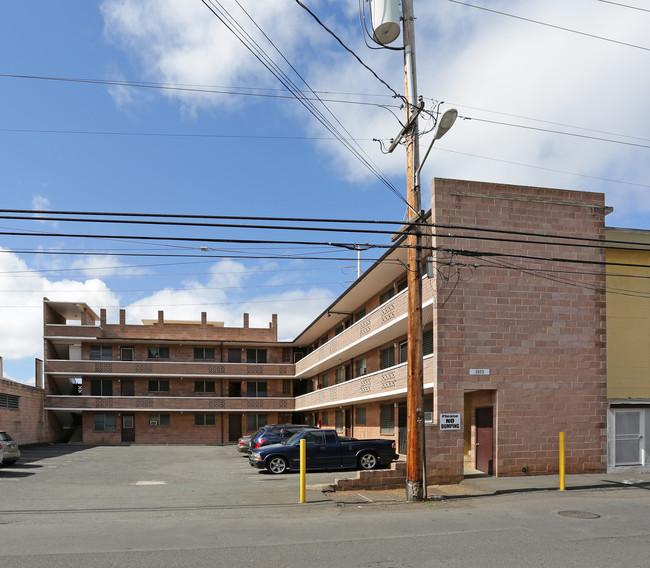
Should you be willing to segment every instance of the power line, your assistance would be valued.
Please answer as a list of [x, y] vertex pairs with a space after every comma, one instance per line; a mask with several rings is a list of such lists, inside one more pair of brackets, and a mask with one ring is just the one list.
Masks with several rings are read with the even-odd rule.
[[609, 0], [598, 0], [598, 1], [609, 4], [621, 7], [637, 10], [646, 12], [650, 12], [650, 9], [638, 7], [611, 1]]
[[650, 48], [616, 40], [560, 26], [532, 19], [519, 16], [512, 14], [491, 9], [484, 7], [471, 4], [457, 0], [448, 0], [451, 2], [461, 5], [489, 12], [544, 26], [576, 34], [583, 36], [601, 40], [620, 45], [646, 51], [650, 51]]

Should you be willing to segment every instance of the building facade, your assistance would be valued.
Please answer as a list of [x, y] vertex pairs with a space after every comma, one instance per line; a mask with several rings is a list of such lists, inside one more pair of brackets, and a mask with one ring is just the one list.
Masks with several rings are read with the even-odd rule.
[[607, 350], [607, 393], [609, 405], [608, 418], [608, 472], [650, 471], [650, 231], [628, 229], [608, 228], [607, 233], [607, 329], [608, 333]]
[[[606, 469], [607, 419], [605, 321], [605, 208], [602, 194], [436, 179], [419, 270], [423, 273], [424, 433], [426, 470], [429, 484], [461, 481], [466, 466], [498, 476], [556, 473], [559, 469], [559, 432], [566, 432], [566, 473], [600, 472]], [[228, 442], [266, 422], [301, 422], [327, 426], [354, 437], [379, 437], [397, 440], [400, 453], [406, 453], [407, 254], [403, 237], [290, 343], [277, 342], [277, 317], [267, 329], [241, 328], [210, 325], [204, 313], [200, 322], [165, 322], [162, 312], [156, 322], [126, 326], [123, 311], [118, 324], [109, 324], [86, 305], [45, 301], [45, 377], [47, 414], [62, 438], [69, 431], [82, 431], [84, 443]]]

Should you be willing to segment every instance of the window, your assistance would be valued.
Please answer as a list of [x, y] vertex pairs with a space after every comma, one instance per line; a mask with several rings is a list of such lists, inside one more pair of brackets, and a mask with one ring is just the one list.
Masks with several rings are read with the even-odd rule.
[[407, 279], [404, 279], [397, 284], [397, 292], [401, 292], [403, 290], [407, 288]]
[[90, 348], [90, 360], [112, 360], [112, 346], [91, 345]]
[[321, 346], [328, 342], [328, 336], [327, 334], [323, 336], [322, 336], [319, 341]]
[[393, 345], [386, 348], [380, 350], [380, 368], [383, 369], [394, 366], [395, 362], [395, 350]]
[[267, 363], [267, 349], [247, 349], [247, 363]]
[[149, 426], [170, 426], [170, 414], [149, 414]]
[[247, 397], [267, 397], [267, 381], [247, 381]]
[[194, 393], [215, 393], [215, 381], [207, 380], [208, 381], [198, 380], [194, 382]]
[[329, 415], [328, 411], [323, 411], [321, 417], [321, 425], [324, 426], [328, 426], [329, 424]]
[[428, 355], [433, 353], [433, 329], [428, 329], [423, 332], [423, 355]]
[[339, 367], [341, 368], [336, 369], [335, 376], [335, 380], [336, 384], [339, 384], [345, 381], [345, 371], [344, 367]]
[[239, 348], [229, 348], [228, 351], [228, 362], [231, 363], [241, 363], [242, 361], [242, 350]]
[[195, 416], [195, 426], [216, 426], [216, 417], [214, 413], [208, 414], [201, 414], [197, 413]]
[[114, 382], [110, 379], [92, 379], [91, 382], [91, 387], [90, 392], [91, 396], [113, 396], [112, 388], [112, 384]]
[[365, 307], [356, 312], [355, 317], [355, 321], [357, 322], [366, 316], [366, 309]]
[[0, 394], [0, 408], [4, 409], [17, 410], [19, 409], [19, 397], [14, 395], [4, 394]]
[[169, 387], [169, 380], [149, 380], [149, 392], [169, 392], [170, 388]]
[[335, 411], [335, 427], [338, 433], [343, 431], [344, 415], [344, 411], [339, 409]]
[[215, 348], [194, 348], [194, 360], [215, 360]]
[[367, 370], [367, 365], [366, 358], [360, 358], [362, 359], [357, 359], [355, 363], [356, 375], [358, 377], [366, 374]]
[[94, 414], [94, 431], [116, 431], [116, 418], [115, 414]]
[[268, 423], [268, 414], [246, 414], [246, 425], [247, 431], [253, 432], [257, 430]]
[[382, 304], [386, 302], [391, 299], [394, 295], [394, 289], [391, 287], [380, 295], [380, 304]]
[[148, 359], [169, 359], [169, 347], [148, 347]]
[[356, 410], [356, 419], [355, 424], [361, 426], [365, 426], [366, 424], [366, 407], [358, 407]]
[[122, 361], [134, 361], [134, 348], [130, 347], [122, 347], [120, 351], [121, 351], [120, 357]]
[[407, 341], [404, 341], [399, 344], [399, 363], [403, 363], [407, 362], [408, 356], [408, 345]]
[[386, 404], [380, 406], [380, 434], [394, 434], [394, 404]]
[[307, 433], [304, 437], [305, 441], [306, 441], [306, 445], [325, 445], [325, 440], [324, 433], [317, 431], [312, 431]]
[[341, 333], [345, 330], [345, 326], [344, 323], [342, 323], [336, 327], [334, 333], [334, 335], [337, 335]]
[[320, 380], [321, 388], [325, 388], [328, 387], [328, 375], [329, 374], [325, 373], [321, 376], [321, 382]]

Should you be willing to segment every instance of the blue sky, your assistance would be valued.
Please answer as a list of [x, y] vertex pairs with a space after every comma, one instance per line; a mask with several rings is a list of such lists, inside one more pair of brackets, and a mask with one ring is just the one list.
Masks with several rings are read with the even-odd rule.
[[[177, 89], [181, 85], [202, 85], [258, 95], [286, 95], [282, 86], [200, 0], [69, 0], [62, 2], [37, 1], [0, 3], [0, 181], [3, 209], [398, 220], [406, 213], [404, 203], [292, 98], [208, 93]], [[630, 0], [623, 6], [597, 0], [548, 0], [540, 4], [508, 0], [471, 3], [500, 13], [445, 0], [415, 0], [418, 86], [428, 108], [442, 100], [441, 110], [455, 106], [463, 117], [435, 147], [423, 171], [423, 207], [429, 207], [432, 176], [604, 192], [615, 212], [606, 218], [609, 226], [650, 229], [650, 116], [647, 111], [650, 90], [648, 29], [650, 14], [639, 0]], [[6, 376], [25, 382], [33, 380], [34, 357], [42, 357], [42, 298], [87, 302], [96, 309], [107, 307], [111, 322], [124, 307], [131, 322], [153, 317], [162, 308], [169, 319], [198, 319], [207, 310], [209, 319], [240, 326], [243, 312], [251, 313], [251, 325], [266, 326], [278, 312], [281, 339], [291, 339], [356, 278], [356, 253], [321, 245], [305, 246], [220, 245], [206, 242], [152, 242], [48, 236], [0, 235], [0, 349]], [[299, 75], [330, 101], [324, 113], [341, 124], [395, 189], [405, 196], [405, 160], [403, 147], [386, 156], [374, 138], [387, 142], [400, 130], [400, 103], [293, 0], [222, 0], [211, 5], [225, 8], [296, 83]], [[0, 231], [124, 235], [386, 243], [384, 236], [214, 228], [132, 227], [34, 220], [1, 220]], [[360, 28], [357, 0], [317, 0], [305, 3], [392, 88], [403, 93], [402, 52], [367, 48]], [[15, 76], [157, 83], [169, 89], [142, 88]], [[117, 253], [202, 254], [201, 245], [210, 248], [203, 258], [121, 256]], [[300, 254], [344, 260], [282, 260], [267, 257]], [[217, 254], [256, 256], [251, 259], [218, 259]], [[364, 267], [380, 253], [364, 251]], [[259, 32], [260, 27], [292, 67]], [[431, 133], [420, 141], [426, 149]]]

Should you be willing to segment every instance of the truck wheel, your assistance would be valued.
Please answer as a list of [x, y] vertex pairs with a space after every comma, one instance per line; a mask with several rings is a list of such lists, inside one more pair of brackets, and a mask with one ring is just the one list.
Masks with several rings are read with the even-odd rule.
[[360, 455], [359, 460], [359, 466], [361, 469], [368, 470], [375, 469], [378, 465], [378, 460], [375, 454], [367, 452]]
[[285, 458], [277, 456], [278, 457], [273, 457], [267, 462], [266, 467], [269, 472], [273, 474], [281, 474], [286, 472], [288, 468], [288, 464]]

